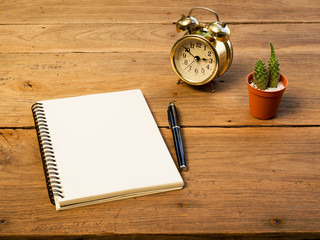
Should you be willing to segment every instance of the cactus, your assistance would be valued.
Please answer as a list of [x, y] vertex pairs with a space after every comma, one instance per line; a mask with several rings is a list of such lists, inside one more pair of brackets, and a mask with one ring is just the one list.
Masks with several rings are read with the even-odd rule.
[[274, 48], [272, 43], [270, 41], [271, 52], [271, 56], [268, 63], [268, 78], [269, 80], [268, 87], [277, 87], [279, 80], [280, 75], [279, 68], [279, 62], [276, 56]]
[[265, 90], [268, 87], [272, 88], [277, 87], [279, 81], [280, 73], [279, 66], [279, 62], [276, 56], [274, 48], [272, 43], [270, 42], [269, 41], [271, 49], [271, 54], [270, 58], [268, 62], [268, 68], [266, 68], [265, 64], [262, 60], [258, 60], [255, 66], [254, 73], [253, 83], [255, 84], [257, 88], [261, 90]]
[[258, 60], [255, 66], [254, 73], [254, 77], [253, 82], [257, 87], [257, 88], [261, 90], [265, 90], [268, 84], [268, 76], [265, 64], [262, 60]]

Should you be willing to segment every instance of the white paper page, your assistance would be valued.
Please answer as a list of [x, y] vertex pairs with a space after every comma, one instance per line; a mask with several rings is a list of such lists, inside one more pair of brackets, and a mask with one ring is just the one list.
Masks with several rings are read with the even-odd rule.
[[183, 187], [183, 181], [165, 144], [156, 123], [140, 90], [131, 90], [119, 92], [43, 101], [47, 123], [48, 124], [62, 186], [64, 198], [60, 202], [87, 197], [104, 195], [116, 192], [129, 192], [131, 188], [137, 191], [142, 191], [168, 185], [172, 187]]

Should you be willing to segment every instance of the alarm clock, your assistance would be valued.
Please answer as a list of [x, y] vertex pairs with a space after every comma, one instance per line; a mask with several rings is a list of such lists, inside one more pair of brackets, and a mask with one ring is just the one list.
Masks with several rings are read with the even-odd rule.
[[[233, 56], [233, 49], [230, 40], [230, 31], [226, 24], [220, 21], [217, 13], [209, 8], [201, 7], [195, 7], [190, 10], [187, 16], [183, 15], [176, 25], [177, 32], [186, 31], [185, 35], [176, 41], [171, 50], [170, 60], [173, 70], [181, 80], [191, 85], [203, 85], [209, 83], [214, 79], [220, 76], [228, 70], [232, 62]], [[201, 23], [194, 17], [190, 15], [195, 9], [208, 11], [216, 15], [216, 21], [208, 24]]]

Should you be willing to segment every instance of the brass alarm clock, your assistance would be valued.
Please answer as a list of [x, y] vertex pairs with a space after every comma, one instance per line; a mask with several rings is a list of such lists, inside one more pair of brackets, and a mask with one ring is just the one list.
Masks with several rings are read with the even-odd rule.
[[[187, 31], [186, 34], [175, 43], [171, 51], [170, 60], [174, 71], [182, 81], [192, 85], [203, 85], [209, 83], [214, 79], [225, 73], [232, 63], [233, 55], [233, 49], [230, 40], [230, 31], [226, 24], [220, 21], [217, 13], [209, 8], [199, 7], [195, 7], [190, 10], [187, 16], [183, 15], [176, 25], [176, 29], [178, 32]], [[217, 21], [208, 24], [200, 23], [195, 17], [191, 16], [192, 10], [200, 9], [208, 11], [215, 14]]]

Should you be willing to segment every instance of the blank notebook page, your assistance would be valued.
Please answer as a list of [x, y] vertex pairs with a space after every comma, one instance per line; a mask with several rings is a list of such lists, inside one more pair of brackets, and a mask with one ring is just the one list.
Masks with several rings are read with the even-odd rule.
[[158, 192], [169, 190], [179, 189], [183, 187], [183, 181], [168, 150], [144, 97], [140, 90], [129, 90], [120, 92], [90, 95], [77, 97], [42, 101], [45, 113], [61, 183], [64, 198], [55, 197], [57, 209], [65, 205], [69, 205], [112, 197], [121, 199], [132, 195], [145, 195], [138, 193], [151, 191]]

